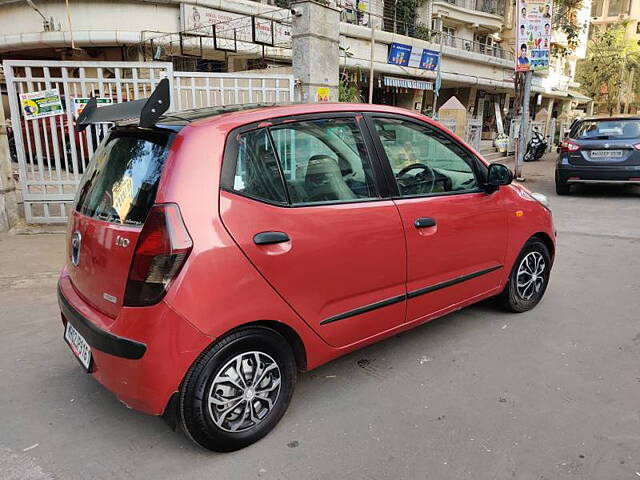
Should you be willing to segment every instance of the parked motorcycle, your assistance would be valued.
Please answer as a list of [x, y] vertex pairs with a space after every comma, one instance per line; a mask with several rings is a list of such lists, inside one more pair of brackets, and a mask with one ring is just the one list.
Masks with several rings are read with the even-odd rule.
[[536, 130], [534, 130], [533, 134], [527, 145], [527, 148], [524, 157], [524, 161], [526, 162], [539, 160], [543, 156], [547, 149], [548, 145], [546, 140], [543, 135]]

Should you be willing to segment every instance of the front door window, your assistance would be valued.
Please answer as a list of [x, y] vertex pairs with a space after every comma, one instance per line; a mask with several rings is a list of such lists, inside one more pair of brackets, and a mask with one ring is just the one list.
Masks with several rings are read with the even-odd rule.
[[476, 178], [469, 155], [456, 143], [448, 137], [434, 129], [403, 120], [376, 118], [374, 123], [383, 147], [388, 158], [401, 196], [405, 197], [469, 192], [478, 191], [479, 184]]

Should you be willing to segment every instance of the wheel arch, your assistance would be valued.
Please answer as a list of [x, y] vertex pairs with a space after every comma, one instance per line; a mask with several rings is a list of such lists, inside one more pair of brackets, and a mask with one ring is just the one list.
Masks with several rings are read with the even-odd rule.
[[543, 242], [548, 249], [552, 262], [554, 261], [555, 253], [555, 245], [553, 241], [549, 235], [545, 232], [540, 231], [536, 233], [531, 236], [529, 240], [532, 239], [537, 239]]

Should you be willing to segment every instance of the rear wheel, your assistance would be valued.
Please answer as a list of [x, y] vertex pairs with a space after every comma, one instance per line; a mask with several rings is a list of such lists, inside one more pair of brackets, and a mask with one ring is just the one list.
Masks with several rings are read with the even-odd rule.
[[265, 436], [278, 422], [284, 414], [290, 402], [296, 379], [296, 365], [292, 350], [284, 338], [275, 331], [259, 327], [250, 327], [233, 333], [219, 341], [194, 364], [186, 376], [180, 395], [180, 410], [183, 428], [189, 437], [204, 448], [216, 451], [234, 451], [250, 445]]
[[558, 181], [557, 180], [555, 184], [556, 194], [559, 195], [568, 195], [570, 192], [570, 185], [566, 183], [562, 183]]
[[548, 248], [542, 241], [536, 238], [532, 238], [524, 246], [513, 267], [509, 277], [507, 285], [499, 298], [501, 303], [507, 310], [518, 313], [527, 311], [535, 307], [542, 298], [546, 290], [548, 284], [551, 266], [551, 260]]

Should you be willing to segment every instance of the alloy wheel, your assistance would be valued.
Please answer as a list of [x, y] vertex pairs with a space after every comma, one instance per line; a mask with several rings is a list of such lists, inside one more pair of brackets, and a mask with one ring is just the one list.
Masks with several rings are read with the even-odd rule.
[[265, 419], [277, 401], [281, 385], [281, 373], [277, 362], [269, 355], [263, 352], [252, 351], [239, 354], [228, 361], [219, 371], [210, 387], [207, 399], [209, 412], [212, 420], [220, 429], [234, 433], [249, 430]]
[[524, 300], [531, 300], [540, 293], [545, 281], [546, 265], [544, 258], [540, 252], [532, 251], [523, 258], [519, 266], [516, 278], [517, 284], [517, 294]]

